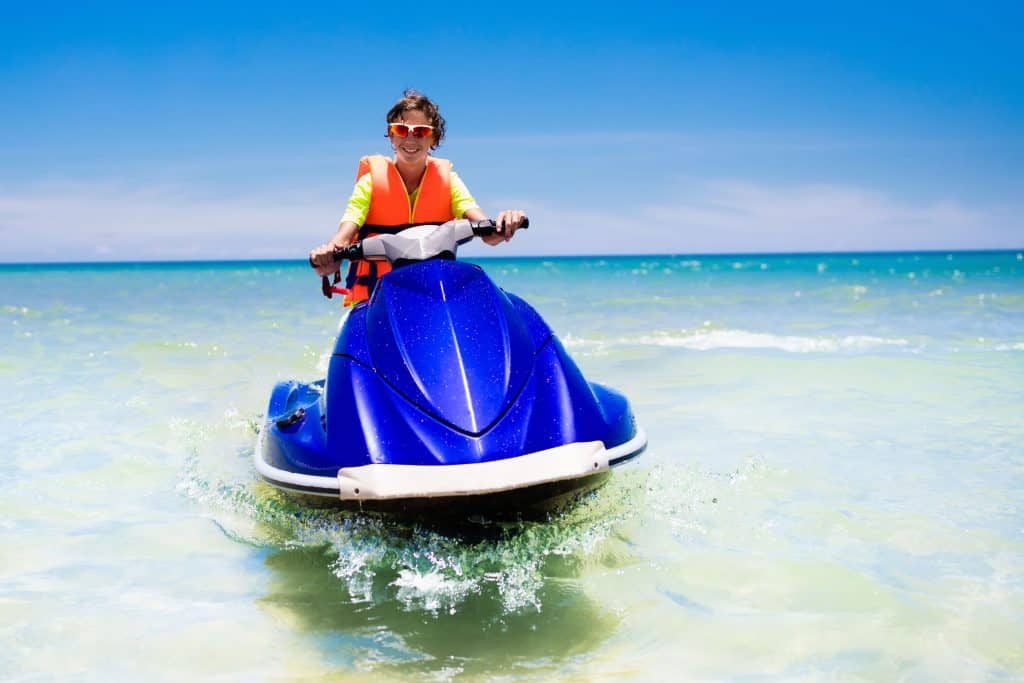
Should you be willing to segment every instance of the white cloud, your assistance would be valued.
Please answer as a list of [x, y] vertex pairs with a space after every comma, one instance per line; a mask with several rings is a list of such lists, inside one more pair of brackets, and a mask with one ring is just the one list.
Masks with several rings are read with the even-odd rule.
[[[948, 200], [912, 202], [855, 186], [827, 185], [774, 186], [732, 179], [691, 186], [674, 197], [663, 197], [645, 206], [606, 210], [560, 206], [554, 202], [508, 197], [489, 203], [495, 206], [519, 206], [530, 212], [534, 228], [498, 250], [471, 244], [467, 254], [500, 256], [549, 254], [761, 252], [912, 249], [1014, 248], [1024, 245], [1024, 231], [1013, 207], [979, 208]], [[214, 197], [172, 186], [131, 187], [126, 184], [76, 182], [40, 185], [18, 192], [0, 193], [0, 261], [262, 258], [299, 258], [332, 233], [345, 201], [334, 188]]]
[[995, 213], [970, 207], [948, 200], [914, 203], [897, 199], [878, 192], [852, 186], [816, 185], [777, 187], [739, 181], [720, 181], [708, 184], [702, 198], [693, 197], [648, 208], [645, 215], [662, 224], [683, 226], [690, 245], [700, 250], [720, 250], [723, 244], [731, 250], [756, 251], [809, 251], [956, 248], [977, 248], [1014, 245], [997, 243], [1010, 235], [1002, 229]]
[[250, 196], [198, 197], [180, 188], [168, 186], [133, 188], [124, 184], [79, 182], [42, 185], [20, 193], [0, 194], [0, 261], [69, 260], [193, 259], [300, 258], [312, 246], [330, 235], [343, 207], [336, 193], [312, 191]]
[[[1013, 207], [976, 208], [949, 199], [915, 203], [854, 186], [828, 185], [773, 186], [745, 181], [713, 181], [629, 213], [555, 207], [545, 204], [518, 202], [529, 210], [538, 227], [531, 248], [533, 253], [653, 253], [788, 252], [1017, 248], [1024, 244], [1024, 227], [1018, 217], [1024, 214]], [[528, 253], [525, 242], [508, 246], [517, 253]]]

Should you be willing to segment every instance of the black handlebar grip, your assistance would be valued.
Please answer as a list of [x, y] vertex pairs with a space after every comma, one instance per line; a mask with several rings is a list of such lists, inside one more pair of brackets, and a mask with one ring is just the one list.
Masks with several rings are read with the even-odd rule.
[[361, 242], [357, 242], [346, 247], [335, 249], [332, 254], [334, 262], [338, 262], [344, 260], [358, 260], [363, 258], [363, 251]]
[[[332, 253], [332, 258], [335, 263], [345, 260], [354, 260], [361, 259], [363, 255], [362, 246], [358, 241], [357, 243], [344, 247], [335, 249]], [[308, 260], [311, 267], [316, 268], [316, 266], [311, 255]]]
[[[479, 236], [488, 236], [497, 232], [497, 222], [491, 219], [484, 220], [471, 223], [474, 235]], [[524, 217], [523, 221], [519, 227], [519, 229], [524, 229], [529, 227], [529, 219]]]

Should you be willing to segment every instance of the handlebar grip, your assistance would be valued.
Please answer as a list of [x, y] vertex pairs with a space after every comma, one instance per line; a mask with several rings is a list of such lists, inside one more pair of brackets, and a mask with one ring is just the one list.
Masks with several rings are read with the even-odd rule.
[[359, 241], [346, 247], [335, 249], [332, 255], [334, 261], [337, 262], [344, 260], [358, 260], [363, 258], [363, 250], [361, 241]]
[[[332, 254], [332, 258], [335, 263], [345, 260], [355, 260], [363, 258], [363, 254], [361, 241], [346, 247], [335, 249]], [[316, 266], [311, 255], [308, 260], [310, 266], [315, 269]]]
[[[491, 219], [487, 219], [481, 221], [471, 222], [473, 232], [475, 236], [488, 236], [497, 232], [497, 225], [495, 221]], [[525, 216], [522, 223], [519, 227], [519, 229], [524, 229], [529, 227], [529, 219]]]

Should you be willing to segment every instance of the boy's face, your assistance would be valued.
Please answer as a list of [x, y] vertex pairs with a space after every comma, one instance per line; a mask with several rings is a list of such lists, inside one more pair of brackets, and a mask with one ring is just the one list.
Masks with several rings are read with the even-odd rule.
[[[390, 133], [389, 138], [395, 150], [397, 160], [410, 164], [425, 164], [433, 139], [433, 133], [422, 138], [417, 138], [410, 134], [403, 138]], [[431, 123], [424, 112], [417, 110], [405, 111], [399, 122], [411, 125], [431, 125]]]

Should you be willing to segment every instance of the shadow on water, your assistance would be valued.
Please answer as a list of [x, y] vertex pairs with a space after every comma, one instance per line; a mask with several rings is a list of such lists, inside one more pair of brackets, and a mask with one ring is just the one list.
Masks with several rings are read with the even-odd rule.
[[[594, 603], [566, 573], [572, 573], [567, 563], [557, 560], [548, 563], [553, 574], [563, 576], [546, 579], [537, 596], [542, 608], [531, 607], [508, 613], [494, 591], [485, 590], [467, 595], [454, 608], [436, 611], [412, 608], [395, 599], [354, 600], [332, 571], [333, 557], [329, 548], [304, 548], [280, 550], [264, 560], [271, 572], [269, 591], [260, 602], [265, 609], [316, 639], [328, 664], [348, 672], [366, 671], [389, 678], [402, 677], [511, 674], [524, 671], [536, 676], [545, 670], [556, 670], [571, 660], [594, 651], [614, 633], [620, 620]], [[383, 594], [398, 573], [378, 571], [373, 594]]]

